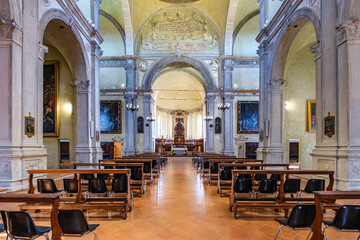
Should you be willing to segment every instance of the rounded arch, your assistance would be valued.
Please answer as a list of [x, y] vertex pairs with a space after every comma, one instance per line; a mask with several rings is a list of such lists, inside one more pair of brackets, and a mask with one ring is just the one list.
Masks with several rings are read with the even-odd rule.
[[139, 41], [141, 41], [141, 37], [142, 31], [146, 25], [155, 15], [159, 13], [165, 9], [177, 8], [182, 7], [187, 9], [191, 9], [198, 12], [199, 13], [209, 21], [211, 22], [211, 25], [214, 29], [217, 35], [217, 42], [218, 42], [220, 46], [219, 47], [220, 55], [224, 44], [224, 40], [222, 35], [217, 24], [216, 23], [208, 14], [201, 9], [197, 8], [197, 7], [184, 4], [177, 4], [176, 6], [172, 5], [162, 7], [158, 9], [149, 16], [141, 25], [139, 29], [136, 34], [135, 41], [135, 53], [139, 55], [139, 52], [137, 48]]
[[170, 57], [163, 58], [152, 64], [149, 69], [144, 76], [142, 88], [145, 89], [151, 89], [154, 81], [160, 72], [161, 71], [170, 65], [174, 63], [185, 63], [196, 70], [201, 74], [205, 81], [206, 89], [209, 90], [214, 90], [216, 86], [215, 82], [216, 82], [214, 77], [206, 63], [194, 58], [186, 56], [179, 56], [181, 57], [173, 56], [168, 56]]
[[9, 22], [13, 20], [17, 24], [21, 25], [21, 10], [19, 2], [19, 0], [0, 0], [0, 16], [4, 21]]
[[233, 44], [234, 46], [234, 42], [236, 37], [244, 25], [253, 18], [257, 16], [258, 15], [260, 15], [260, 9], [257, 9], [255, 10], [246, 16], [236, 27], [233, 34]]
[[224, 55], [232, 55], [233, 39], [233, 35], [235, 23], [235, 18], [237, 9], [238, 1], [240, 0], [230, 0], [229, 5], [228, 12], [225, 30], [226, 28], [224, 43]]
[[66, 32], [68, 32], [62, 36], [67, 40], [70, 52], [74, 61], [75, 76], [76, 80], [86, 81], [90, 80], [90, 65], [88, 57], [86, 56], [87, 50], [79, 32], [75, 25], [75, 21], [69, 16], [63, 12], [57, 9], [48, 9], [43, 15], [39, 23], [39, 30], [38, 35], [39, 39], [39, 43], [42, 44], [44, 36], [45, 31], [50, 22], [58, 20], [60, 24], [60, 22], [64, 23], [68, 28]]
[[321, 40], [321, 26], [320, 21], [316, 13], [312, 10], [308, 8], [304, 8], [295, 12], [290, 16], [288, 20], [288, 24], [283, 27], [280, 31], [278, 39], [279, 39], [274, 47], [273, 53], [270, 60], [270, 69], [269, 73], [270, 75], [268, 79], [283, 79], [284, 71], [287, 55], [294, 40], [298, 33], [306, 23], [311, 22], [315, 30], [317, 42], [319, 43]]
[[99, 10], [99, 14], [102, 16], [103, 16], [109, 20], [116, 28], [119, 32], [123, 40], [124, 45], [125, 47], [125, 33], [122, 27], [116, 19], [109, 14], [102, 10]]

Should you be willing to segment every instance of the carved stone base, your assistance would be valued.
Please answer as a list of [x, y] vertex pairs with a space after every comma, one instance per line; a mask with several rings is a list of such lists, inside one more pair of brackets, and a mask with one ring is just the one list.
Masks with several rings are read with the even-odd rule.
[[92, 149], [85, 147], [78, 147], [76, 148], [76, 152], [75, 159], [76, 163], [93, 163], [94, 161], [93, 157], [93, 153]]
[[221, 150], [221, 153], [225, 155], [231, 156], [235, 156], [235, 152], [234, 149], [225, 149]]
[[137, 153], [136, 152], [135, 150], [125, 150], [124, 153], [125, 156], [133, 155]]
[[[32, 148], [23, 147], [22, 149], [16, 148], [1, 149], [0, 154], [0, 188], [6, 188], [9, 192], [27, 189], [29, 185], [28, 182], [28, 170], [35, 169], [46, 169], [47, 165], [47, 152], [45, 148], [40, 147], [36, 148], [32, 147]], [[34, 176], [38, 178], [42, 176], [38, 175]], [[34, 178], [34, 182], [35, 184], [36, 178]]]

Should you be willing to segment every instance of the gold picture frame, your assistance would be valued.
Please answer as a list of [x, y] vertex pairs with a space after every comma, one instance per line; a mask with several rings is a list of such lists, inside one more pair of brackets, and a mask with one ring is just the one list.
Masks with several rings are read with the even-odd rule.
[[44, 65], [43, 74], [43, 83], [44, 81], [43, 88], [43, 136], [48, 137], [59, 137], [60, 121], [60, 115], [59, 92], [59, 61], [45, 61]]
[[31, 138], [31, 137], [35, 136], [35, 118], [31, 116], [31, 114], [29, 111], [29, 116], [26, 116], [25, 119], [25, 135], [27, 135], [27, 137]]
[[334, 116], [330, 116], [330, 112], [329, 112], [327, 117], [324, 118], [324, 134], [330, 138], [335, 134], [335, 118]]
[[307, 103], [307, 128], [308, 132], [316, 132], [316, 101], [314, 100], [308, 100]]

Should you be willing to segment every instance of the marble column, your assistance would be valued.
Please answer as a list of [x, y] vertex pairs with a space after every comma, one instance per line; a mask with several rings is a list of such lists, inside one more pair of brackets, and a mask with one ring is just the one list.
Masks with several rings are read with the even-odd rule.
[[76, 131], [77, 129], [76, 136], [76, 148], [75, 153], [76, 151], [75, 159], [77, 163], [93, 163], [93, 150], [91, 144], [90, 127], [91, 129], [91, 86], [89, 80], [75, 80], [76, 92]]
[[280, 79], [273, 79], [267, 82], [268, 95], [269, 103], [268, 101], [270, 114], [269, 121], [269, 127], [266, 131], [269, 137], [269, 143], [268, 152], [267, 156], [266, 163], [283, 163], [283, 154], [284, 152], [282, 142], [282, 132], [283, 110], [283, 90], [284, 80]]
[[151, 110], [152, 98], [151, 93], [145, 93], [143, 97], [144, 117], [145, 126], [144, 131], [144, 152], [151, 152], [153, 151], [152, 146], [152, 126], [153, 122], [145, 120], [148, 118], [146, 117], [152, 117], [151, 114]]
[[234, 146], [234, 121], [233, 123], [234, 117], [234, 106], [233, 102], [234, 96], [232, 92], [224, 92], [221, 97], [224, 98], [225, 102], [226, 103], [230, 104], [230, 109], [224, 110], [222, 114], [222, 135], [223, 137], [221, 153], [225, 155], [231, 155], [231, 156], [235, 155]]
[[216, 95], [213, 93], [208, 93], [206, 96], [206, 101], [207, 107], [206, 105], [207, 112], [211, 117], [212, 115], [214, 119], [206, 122], [206, 152], [215, 152], [215, 140], [214, 131], [215, 107], [215, 103]]
[[91, 62], [91, 94], [92, 92], [91, 99], [92, 103], [91, 106], [91, 120], [90, 133], [91, 141], [93, 156], [93, 162], [98, 162], [99, 159], [103, 159], [102, 154], [102, 149], [100, 145], [100, 141], [98, 136], [100, 136], [100, 66], [100, 58], [102, 54], [102, 51], [99, 45], [96, 41], [92, 41]]
[[268, 119], [267, 114], [268, 113], [267, 108], [267, 84], [266, 86], [267, 78], [267, 71], [269, 59], [269, 44], [265, 39], [260, 45], [257, 52], [259, 56], [260, 73], [259, 86], [259, 145], [257, 151], [257, 159], [261, 160], [265, 160], [266, 158], [267, 147], [268, 143], [268, 139], [265, 135], [266, 121]]

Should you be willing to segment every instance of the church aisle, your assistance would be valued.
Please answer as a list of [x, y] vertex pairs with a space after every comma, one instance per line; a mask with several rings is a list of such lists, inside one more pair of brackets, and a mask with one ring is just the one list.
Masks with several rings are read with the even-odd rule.
[[[233, 214], [228, 211], [228, 197], [220, 198], [216, 191], [216, 186], [210, 186], [201, 179], [192, 166], [191, 157], [174, 157], [169, 159], [161, 174], [160, 178], [155, 180], [151, 186], [147, 186], [147, 191], [143, 198], [134, 198], [134, 210], [128, 214], [127, 220], [122, 220], [121, 216], [112, 211], [110, 219], [104, 210], [92, 210], [85, 214], [88, 218], [89, 224], [101, 224], [97, 229], [99, 240], [115, 240], [119, 239], [134, 240], [162, 240], [166, 239], [173, 240], [181, 239], [212, 240], [229, 240], [240, 239], [261, 240], [274, 239], [279, 226], [273, 219], [283, 217], [283, 213], [276, 213], [271, 210], [260, 210], [256, 211], [248, 210], [241, 213], [243, 217], [237, 220], [233, 219]], [[291, 231], [284, 228], [283, 237], [287, 240], [298, 240], [305, 239], [309, 231]], [[49, 212], [45, 211], [38, 213], [30, 212], [36, 224], [46, 226], [50, 225]], [[357, 233], [338, 233], [329, 229], [328, 239], [347, 240], [356, 239]], [[7, 210], [17, 210], [18, 204], [7, 204]], [[94, 238], [92, 233], [80, 239], [89, 240]], [[64, 240], [70, 240], [75, 238], [63, 237]], [[329, 210], [327, 216], [334, 216]], [[3, 234], [0, 239], [5, 239]]]

